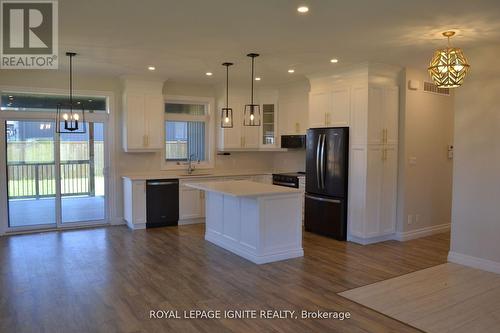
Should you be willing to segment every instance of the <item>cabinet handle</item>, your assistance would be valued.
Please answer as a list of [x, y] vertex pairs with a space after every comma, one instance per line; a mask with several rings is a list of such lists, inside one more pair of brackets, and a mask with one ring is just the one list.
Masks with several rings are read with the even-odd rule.
[[329, 114], [327, 113], [325, 113], [325, 125], [328, 126], [329, 122]]
[[388, 134], [387, 129], [384, 128], [382, 131], [382, 143], [385, 144], [387, 143], [387, 137], [388, 135], [387, 136], [387, 132]]
[[383, 148], [382, 153], [382, 161], [386, 161], [387, 159], [387, 148]]
[[143, 137], [143, 146], [146, 147], [148, 146], [148, 137], [149, 136], [145, 135]]
[[300, 123], [296, 122], [295, 125], [295, 129], [296, 133], [300, 133]]

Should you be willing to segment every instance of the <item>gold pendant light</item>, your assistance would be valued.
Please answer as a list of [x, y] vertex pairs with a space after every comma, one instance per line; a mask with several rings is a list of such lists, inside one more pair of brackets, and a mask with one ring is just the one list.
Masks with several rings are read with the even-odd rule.
[[469, 70], [470, 66], [463, 52], [460, 48], [455, 48], [450, 46], [450, 38], [455, 35], [455, 31], [447, 31], [442, 34], [448, 38], [448, 46], [445, 48], [436, 50], [428, 68], [429, 73], [436, 86], [440, 88], [455, 88], [461, 86]]

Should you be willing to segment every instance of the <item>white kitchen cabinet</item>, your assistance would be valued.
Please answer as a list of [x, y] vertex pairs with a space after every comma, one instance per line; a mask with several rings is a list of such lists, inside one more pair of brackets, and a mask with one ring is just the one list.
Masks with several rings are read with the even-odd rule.
[[244, 148], [255, 149], [259, 148], [260, 138], [260, 126], [243, 126], [243, 122], [242, 113], [233, 110], [233, 128], [220, 128], [220, 120], [218, 121], [219, 137], [218, 148], [219, 150], [232, 149], [240, 149]]
[[308, 82], [306, 87], [302, 84], [291, 88], [280, 91], [278, 104], [279, 112], [278, 120], [279, 134], [282, 135], [305, 135], [306, 131], [309, 127], [309, 114], [307, 111], [309, 108], [309, 85]]
[[[222, 151], [224, 150], [237, 149], [244, 149], [255, 150], [261, 148], [268, 148], [276, 146], [278, 133], [277, 132], [277, 107], [274, 106], [274, 136], [274, 144], [265, 144], [263, 138], [264, 137], [263, 130], [263, 114], [261, 114], [261, 126], [243, 126], [243, 119], [241, 113], [233, 111], [233, 128], [222, 128], [218, 125], [219, 134], [218, 145], [218, 149]], [[263, 105], [261, 105], [261, 113], [263, 113]], [[218, 123], [220, 125], [220, 119]]]
[[398, 125], [399, 103], [398, 87], [371, 85], [352, 89], [351, 113], [349, 194], [348, 217], [349, 239], [364, 244], [384, 240], [395, 232], [396, 222], [398, 151]]
[[124, 84], [123, 103], [123, 149], [127, 152], [149, 152], [159, 150], [163, 148], [164, 105], [164, 99], [162, 93], [163, 83], [155, 81], [151, 82], [147, 81], [125, 80]]
[[350, 87], [340, 87], [324, 92], [311, 92], [309, 98], [309, 114], [310, 116], [309, 123], [311, 127], [343, 127], [349, 125], [350, 115]]
[[309, 125], [313, 128], [320, 127], [324, 127], [328, 126], [327, 123], [328, 114], [333, 107], [333, 96], [331, 92], [319, 92], [317, 93], [311, 93], [309, 99], [310, 106], [309, 107]]
[[349, 126], [350, 110], [350, 88], [344, 87], [332, 90], [333, 107], [330, 111], [327, 116], [327, 126], [338, 127], [342, 127]]
[[179, 217], [181, 225], [183, 220], [199, 219], [205, 217], [204, 196], [204, 192], [196, 189], [184, 186], [187, 183], [183, 183], [180, 187], [179, 200]]
[[385, 145], [382, 149], [382, 162], [383, 166], [382, 171], [382, 184], [380, 193], [381, 201], [380, 225], [379, 230], [381, 234], [390, 234], [396, 231], [397, 193], [397, 179], [398, 157], [397, 145]]
[[123, 181], [124, 209], [124, 218], [128, 226], [132, 229], [144, 229], [146, 226], [146, 180], [132, 180], [128, 178], [124, 178]]
[[260, 144], [260, 128], [262, 125], [261, 123], [261, 126], [242, 126], [242, 134], [241, 138], [242, 142], [241, 144], [241, 148], [252, 148], [254, 149], [259, 148]]
[[368, 101], [369, 110], [368, 119], [368, 144], [397, 144], [398, 140], [398, 134], [399, 92], [398, 87], [370, 86], [369, 88]]
[[397, 153], [396, 146], [374, 145], [368, 146], [367, 154], [366, 183], [365, 200], [366, 204], [365, 211], [366, 220], [364, 222], [364, 230], [363, 237], [366, 238], [378, 237], [391, 234], [395, 232], [396, 223], [397, 169]]

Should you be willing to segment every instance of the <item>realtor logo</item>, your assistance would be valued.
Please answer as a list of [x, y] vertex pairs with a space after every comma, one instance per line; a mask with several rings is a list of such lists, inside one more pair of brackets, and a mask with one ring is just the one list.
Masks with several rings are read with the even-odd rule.
[[1, 59], [0, 64], [0, 68], [5, 69], [58, 69], [58, 3], [54, 0], [26, 1], [20, 0], [0, 0], [0, 6], [1, 28], [0, 55]]

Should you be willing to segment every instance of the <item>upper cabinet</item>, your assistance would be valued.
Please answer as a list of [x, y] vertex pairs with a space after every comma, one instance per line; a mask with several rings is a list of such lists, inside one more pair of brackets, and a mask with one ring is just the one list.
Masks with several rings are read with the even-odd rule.
[[220, 123], [221, 109], [225, 104], [225, 95], [221, 94], [218, 99], [217, 105], [218, 147], [219, 151], [230, 150], [256, 150], [264, 148], [278, 148], [278, 111], [277, 94], [273, 92], [259, 92], [255, 99], [255, 103], [260, 105], [260, 118], [261, 122], [260, 126], [243, 126], [243, 112], [245, 104], [248, 103], [247, 90], [236, 90], [230, 98], [230, 105], [233, 109], [233, 128], [221, 128]]
[[309, 95], [310, 87], [308, 79], [302, 81], [294, 82], [280, 87], [278, 91], [279, 97], [279, 108], [278, 127], [280, 135], [305, 135], [307, 130], [309, 127]]
[[163, 149], [164, 100], [162, 92], [163, 86], [163, 82], [159, 81], [148, 81], [124, 79], [123, 104], [123, 149], [127, 152], [149, 152]]
[[309, 98], [309, 123], [310, 127], [336, 127], [349, 126], [350, 110], [350, 87], [339, 87], [328, 91], [318, 92], [311, 92]]
[[368, 115], [368, 134], [367, 143], [372, 144], [397, 144], [398, 140], [398, 112], [399, 108], [398, 87], [390, 86], [382, 86], [370, 85], [368, 96], [368, 104], [370, 108], [370, 112]]

